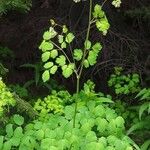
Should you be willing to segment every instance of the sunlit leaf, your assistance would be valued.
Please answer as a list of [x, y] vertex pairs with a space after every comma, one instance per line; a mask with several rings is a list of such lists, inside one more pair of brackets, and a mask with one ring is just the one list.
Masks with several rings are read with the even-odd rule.
[[49, 80], [50, 79], [50, 75], [49, 70], [45, 70], [43, 74], [42, 75], [43, 82], [45, 82]]

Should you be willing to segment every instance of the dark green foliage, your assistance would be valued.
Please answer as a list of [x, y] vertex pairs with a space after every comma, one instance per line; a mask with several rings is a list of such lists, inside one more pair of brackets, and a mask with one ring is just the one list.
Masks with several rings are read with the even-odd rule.
[[149, 20], [150, 18], [150, 7], [149, 6], [147, 7], [145, 6], [141, 8], [131, 9], [133, 10], [128, 10], [126, 13], [126, 15], [130, 16], [132, 18], [138, 18], [146, 20]]
[[31, 6], [31, 0], [1, 0], [0, 3], [0, 16], [7, 13], [7, 11], [11, 10], [15, 10], [23, 12], [27, 12], [30, 8]]
[[4, 62], [8, 60], [8, 58], [11, 59], [9, 58], [13, 59], [14, 58], [14, 54], [13, 51], [6, 47], [0, 46], [0, 76], [5, 77], [6, 75], [9, 71], [5, 66]]
[[10, 89], [10, 91], [15, 92], [18, 96], [22, 98], [26, 98], [28, 95], [28, 90], [27, 89], [23, 87], [18, 84], [14, 85], [13, 84], [8, 86]]
[[14, 58], [14, 54], [12, 50], [11, 50], [7, 47], [0, 46], [0, 58], [1, 56], [4, 60], [7, 56], [8, 57]]
[[7, 74], [9, 70], [8, 69], [4, 67], [2, 63], [0, 63], [0, 76], [4, 76], [3, 77], [7, 75], [5, 74]]
[[139, 92], [140, 90], [140, 78], [138, 74], [136, 73], [124, 75], [123, 72], [123, 68], [121, 67], [115, 67], [114, 70], [114, 74], [111, 75], [109, 80], [108, 83], [109, 87], [115, 88], [114, 89], [116, 94], [119, 95], [123, 95], [121, 94], [127, 95]]

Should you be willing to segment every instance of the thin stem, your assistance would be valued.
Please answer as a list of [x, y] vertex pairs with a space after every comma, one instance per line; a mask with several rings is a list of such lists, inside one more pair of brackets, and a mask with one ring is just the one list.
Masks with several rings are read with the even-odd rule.
[[61, 52], [62, 50], [62, 52], [65, 56], [69, 62], [70, 63], [72, 62], [70, 60], [62, 48], [60, 47], [52, 41], [50, 42], [57, 47]]
[[107, 1], [108, 0], [104, 0], [104, 1], [101, 6], [102, 8], [104, 5]]
[[[77, 111], [77, 98], [75, 101], [75, 108], [73, 122], [73, 128], [75, 128], [75, 123]], [[76, 92], [77, 96], [79, 93], [80, 79], [79, 75], [78, 77], [77, 75], [77, 85]]]
[[[91, 23], [91, 19], [92, 15], [91, 17], [92, 9], [92, 0], [90, 0], [90, 4], [89, 17], [88, 30], [87, 28], [86, 40], [85, 40], [86, 42], [89, 38], [90, 31]], [[83, 56], [81, 64], [81, 68], [79, 72], [79, 78], [81, 76], [83, 68], [83, 64], [86, 56], [86, 51], [87, 51], [85, 47], [83, 54]]]
[[[80, 84], [80, 80], [83, 68], [83, 63], [85, 59], [87, 50], [86, 49], [85, 47], [84, 49], [83, 56], [81, 64], [81, 69], [79, 71], [79, 75], [77, 71], [76, 77], [77, 79], [76, 92], [77, 96], [79, 94]], [[90, 0], [90, 4], [89, 15], [89, 20], [87, 32], [86, 37], [86, 42], [89, 38], [91, 24], [91, 19], [92, 5], [92, 0]], [[75, 129], [75, 125], [77, 110], [77, 99], [75, 99], [75, 108], [73, 122], [73, 126]]]

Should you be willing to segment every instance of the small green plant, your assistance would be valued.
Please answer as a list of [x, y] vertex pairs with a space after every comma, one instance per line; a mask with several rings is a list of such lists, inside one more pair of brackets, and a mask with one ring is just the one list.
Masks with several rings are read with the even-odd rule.
[[[94, 6], [94, 10], [92, 12], [92, 0], [90, 0], [89, 16], [89, 20], [86, 37], [85, 38], [84, 44], [82, 48], [75, 47], [73, 49], [72, 44], [75, 38], [75, 35], [71, 32], [69, 30], [66, 26], [66, 25], [61, 26], [54, 22], [54, 20], [50, 20], [51, 22], [51, 26], [48, 31], [46, 31], [43, 35], [43, 40], [39, 48], [42, 52], [42, 60], [44, 64], [44, 68], [45, 70], [43, 74], [42, 73], [42, 78], [44, 82], [48, 81], [50, 79], [51, 75], [54, 75], [59, 68], [62, 72], [62, 74], [65, 78], [69, 78], [74, 72], [77, 81], [76, 86], [76, 94], [80, 93], [79, 92], [80, 86], [80, 81], [83, 69], [84, 68], [88, 68], [91, 66], [95, 65], [97, 61], [96, 61], [98, 56], [101, 51], [102, 47], [100, 42], [93, 43], [89, 40], [90, 32], [91, 25], [95, 25], [98, 30], [104, 35], [106, 35], [110, 25], [108, 21], [104, 11], [103, 11], [101, 6], [97, 4]], [[77, 103], [76, 101], [75, 112], [74, 121], [73, 126], [75, 126], [75, 119], [77, 107]], [[68, 57], [67, 53], [68, 49], [71, 53], [72, 58]], [[59, 28], [59, 32], [55, 31]]]
[[11, 106], [15, 106], [16, 102], [12, 94], [3, 82], [1, 77], [0, 79], [0, 118], [7, 112], [9, 111], [9, 107]]
[[64, 112], [64, 106], [68, 103], [72, 103], [72, 101], [73, 101], [71, 96], [67, 91], [63, 91], [55, 92], [57, 91], [52, 91], [51, 95], [46, 96], [44, 99], [38, 99], [35, 104], [34, 107], [35, 110], [39, 113], [39, 117], [41, 120], [46, 119], [50, 118], [49, 117], [48, 114], [52, 113], [57, 114], [55, 113], [59, 114], [63, 114]]
[[[84, 82], [83, 90], [81, 90], [77, 96], [80, 102], [86, 103], [91, 100], [95, 101], [95, 102], [100, 104], [101, 103], [113, 103], [112, 98], [110, 95], [105, 95], [102, 93], [101, 92], [97, 93], [95, 91], [95, 84], [90, 80], [88, 80], [85, 84]], [[75, 95], [76, 97], [76, 94]]]
[[111, 75], [109, 80], [108, 82], [108, 86], [114, 88], [116, 94], [119, 95], [123, 95], [121, 94], [127, 95], [139, 92], [140, 90], [140, 79], [139, 75], [135, 73], [131, 74], [124, 75], [123, 72], [123, 68], [121, 67], [115, 67], [114, 70], [114, 74]]

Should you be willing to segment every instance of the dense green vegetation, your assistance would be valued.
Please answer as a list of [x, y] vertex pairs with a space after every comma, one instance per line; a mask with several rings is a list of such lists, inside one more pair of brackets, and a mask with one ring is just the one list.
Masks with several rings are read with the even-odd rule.
[[[99, 35], [101, 33], [104, 39], [107, 34], [110, 27], [109, 21], [103, 8], [105, 1], [102, 5], [96, 4], [93, 5], [92, 0], [89, 0], [89, 16], [88, 27], [86, 31], [86, 35], [82, 47], [79, 47], [75, 44], [76, 36], [67, 25], [59, 25], [56, 20], [50, 19], [50, 26], [48, 30], [44, 32], [42, 41], [39, 47], [41, 58], [37, 64], [25, 64], [19, 67], [24, 68], [33, 68], [35, 72], [34, 79], [32, 78], [22, 86], [18, 84], [7, 85], [4, 83], [8, 71], [5, 67], [5, 58], [9, 56], [13, 58], [15, 57], [11, 50], [5, 47], [0, 47], [0, 53], [3, 58], [0, 63], [0, 146], [0, 150], [149, 150], [150, 146], [150, 128], [149, 124], [150, 120], [150, 88], [142, 86], [141, 81], [140, 74], [134, 71], [128, 73], [124, 72], [124, 68], [121, 66], [116, 66], [113, 71], [108, 80], [109, 93], [105, 93], [95, 90], [96, 83], [92, 82], [91, 80], [87, 80], [82, 87], [81, 83], [83, 71], [89, 69], [97, 64], [97, 60], [104, 45], [99, 41], [91, 41], [90, 36], [91, 28], [94, 26]], [[63, 87], [59, 85], [55, 81], [51, 79], [57, 72], [65, 78], [73, 76], [76, 81], [76, 91], [73, 93], [69, 92]], [[30, 1], [15, 1], [13, 3], [1, 1], [0, 15], [11, 9], [19, 9], [28, 10], [30, 5]], [[40, 96], [39, 95], [35, 96], [30, 93], [30, 88], [33, 84], [38, 87], [43, 87], [47, 89], [49, 94]], [[111, 4], [117, 8], [120, 7], [121, 1], [119, 0], [114, 0]], [[81, 1], [74, 0], [76, 3]]]

